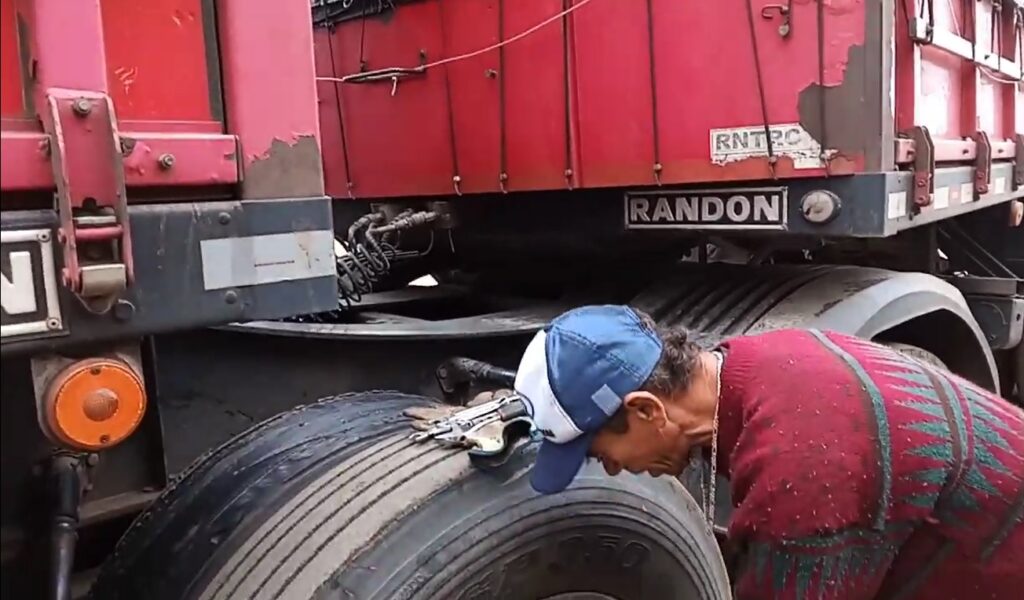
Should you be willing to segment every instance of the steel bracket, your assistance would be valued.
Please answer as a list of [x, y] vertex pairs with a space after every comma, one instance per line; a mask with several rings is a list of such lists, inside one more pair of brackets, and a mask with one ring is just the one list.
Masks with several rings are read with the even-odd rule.
[[987, 132], [978, 130], [971, 137], [976, 145], [975, 174], [975, 191], [979, 196], [989, 193], [992, 167], [992, 146]]
[[932, 194], [934, 190], [935, 146], [927, 127], [917, 126], [909, 129], [908, 136], [914, 141], [913, 168], [913, 199], [916, 209], [928, 206], [932, 203]]
[[46, 105], [41, 116], [48, 139], [48, 148], [56, 189], [56, 204], [60, 221], [59, 238], [63, 246], [64, 263], [62, 282], [91, 308], [98, 306], [103, 313], [133, 280], [133, 265], [122, 152], [112, 100], [106, 93], [58, 88], [48, 88], [45, 95]]
[[1016, 134], [1014, 137], [1015, 151], [1014, 178], [1014, 182], [1017, 189], [1020, 189], [1024, 184], [1024, 134]]

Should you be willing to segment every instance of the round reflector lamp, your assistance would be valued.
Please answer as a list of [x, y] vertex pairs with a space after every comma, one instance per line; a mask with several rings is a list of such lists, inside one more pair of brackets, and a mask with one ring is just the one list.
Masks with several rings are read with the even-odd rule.
[[99, 450], [115, 446], [133, 433], [141, 422], [146, 406], [146, 398], [143, 383], [133, 369], [123, 362], [112, 359], [96, 358], [73, 363], [54, 378], [44, 406], [46, 423], [53, 436], [60, 442], [73, 448], [85, 450]]

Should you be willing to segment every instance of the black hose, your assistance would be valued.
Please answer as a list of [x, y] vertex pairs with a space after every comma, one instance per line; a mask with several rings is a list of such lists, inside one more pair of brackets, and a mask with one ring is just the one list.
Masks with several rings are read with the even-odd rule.
[[53, 459], [51, 478], [51, 492], [53, 496], [53, 503], [51, 521], [50, 572], [49, 597], [55, 600], [71, 600], [71, 574], [73, 570], [81, 494], [80, 470], [80, 461], [78, 457], [67, 455], [60, 455]]

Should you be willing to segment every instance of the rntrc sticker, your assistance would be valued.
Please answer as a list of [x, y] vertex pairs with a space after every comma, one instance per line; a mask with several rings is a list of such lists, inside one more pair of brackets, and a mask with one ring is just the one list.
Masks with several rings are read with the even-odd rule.
[[714, 164], [722, 165], [751, 158], [764, 158], [769, 156], [768, 147], [768, 134], [770, 136], [773, 155], [791, 158], [796, 169], [824, 168], [821, 156], [822, 150], [820, 144], [805, 130], [798, 124], [776, 124], [770, 126], [767, 136], [764, 126], [756, 126], [736, 128], [714, 129], [710, 130], [710, 156]]
[[787, 189], [783, 187], [753, 188], [709, 190], [648, 191], [627, 193], [625, 200], [625, 227], [629, 229], [785, 229], [787, 221]]

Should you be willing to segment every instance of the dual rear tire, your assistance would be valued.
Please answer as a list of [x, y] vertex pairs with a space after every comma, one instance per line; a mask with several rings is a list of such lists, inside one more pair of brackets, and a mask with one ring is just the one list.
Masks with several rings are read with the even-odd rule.
[[335, 397], [276, 417], [247, 431], [199, 461], [134, 523], [100, 573], [90, 595], [97, 600], [118, 599], [382, 599], [401, 598], [474, 599], [609, 598], [647, 600], [686, 598], [713, 600], [730, 597], [727, 574], [716, 543], [694, 501], [675, 479], [625, 475], [610, 479], [597, 464], [588, 464], [573, 486], [560, 495], [540, 496], [529, 487], [528, 474], [535, 445], [521, 446], [505, 464], [490, 471], [474, 468], [465, 452], [407, 440], [411, 429], [401, 410], [432, 403], [429, 399], [387, 391]]

